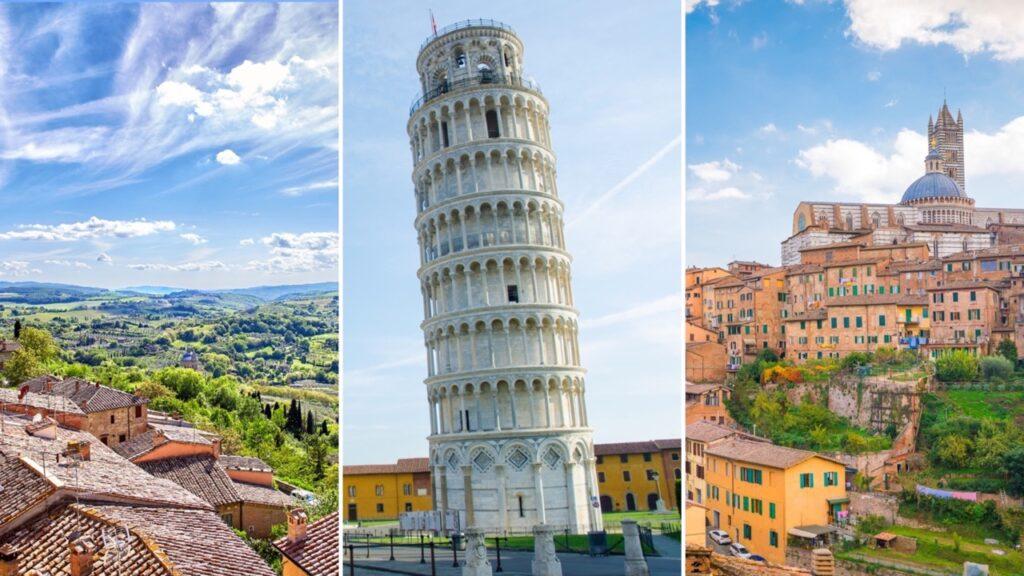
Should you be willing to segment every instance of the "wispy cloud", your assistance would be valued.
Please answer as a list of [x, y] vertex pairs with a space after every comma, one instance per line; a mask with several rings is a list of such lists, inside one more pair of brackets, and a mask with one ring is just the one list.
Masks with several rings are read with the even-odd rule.
[[326, 190], [337, 190], [338, 186], [338, 180], [333, 180], [317, 182], [305, 185], [289, 187], [282, 190], [282, 194], [289, 196], [299, 196], [311, 191]]
[[150, 221], [145, 219], [131, 220], [109, 220], [93, 217], [85, 221], [53, 225], [35, 224], [21, 225], [17, 229], [0, 233], [0, 240], [19, 240], [68, 242], [102, 238], [132, 238], [151, 235], [174, 230], [177, 225], [171, 221]]

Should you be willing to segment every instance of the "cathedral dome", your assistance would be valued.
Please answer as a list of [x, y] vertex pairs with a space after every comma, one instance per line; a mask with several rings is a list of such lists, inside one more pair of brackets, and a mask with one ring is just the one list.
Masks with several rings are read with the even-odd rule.
[[967, 198], [957, 183], [950, 177], [940, 172], [929, 172], [918, 179], [907, 188], [901, 200], [903, 204], [918, 200], [929, 198], [950, 198], [954, 197]]

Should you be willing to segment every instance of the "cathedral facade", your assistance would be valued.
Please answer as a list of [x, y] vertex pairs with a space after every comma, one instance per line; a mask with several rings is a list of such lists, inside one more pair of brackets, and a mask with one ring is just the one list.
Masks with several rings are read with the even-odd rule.
[[929, 150], [925, 160], [925, 174], [908, 186], [899, 204], [818, 202], [806, 201], [799, 203], [793, 214], [792, 235], [782, 242], [782, 265], [800, 264], [802, 250], [842, 242], [856, 242], [864, 244], [922, 243], [928, 244], [931, 257], [943, 257], [960, 252], [988, 248], [995, 245], [1000, 234], [1024, 227], [1024, 209], [979, 208], [965, 190], [963, 118], [959, 110], [955, 120], [944, 102], [936, 119], [929, 118], [928, 127]]

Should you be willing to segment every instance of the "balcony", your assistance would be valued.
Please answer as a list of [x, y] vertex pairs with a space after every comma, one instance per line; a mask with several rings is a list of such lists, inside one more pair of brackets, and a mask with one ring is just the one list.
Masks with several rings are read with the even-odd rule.
[[410, 117], [425, 104], [436, 98], [453, 91], [469, 87], [484, 85], [508, 86], [528, 89], [539, 94], [542, 93], [539, 84], [532, 80], [518, 75], [505, 75], [492, 71], [480, 71], [454, 81], [447, 81], [423, 94], [411, 104], [409, 113]]
[[431, 42], [444, 35], [457, 30], [474, 27], [484, 27], [497, 28], [515, 34], [514, 29], [510, 26], [499, 21], [491, 19], [469, 19], [463, 21], [457, 22], [437, 30], [421, 44], [419, 51], [421, 51]]

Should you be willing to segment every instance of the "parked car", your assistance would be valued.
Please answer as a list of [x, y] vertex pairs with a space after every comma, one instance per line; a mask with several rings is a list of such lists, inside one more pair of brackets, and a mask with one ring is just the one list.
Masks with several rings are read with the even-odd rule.
[[728, 534], [728, 533], [722, 530], [716, 530], [710, 530], [708, 534], [712, 541], [713, 541], [720, 545], [727, 545], [731, 543], [731, 539]]
[[752, 554], [746, 559], [750, 560], [764, 563], [768, 563], [767, 562], [766, 558], [756, 554]]
[[730, 553], [734, 556], [741, 558], [749, 559], [753, 555], [743, 544], [736, 542], [730, 543], [729, 549]]

